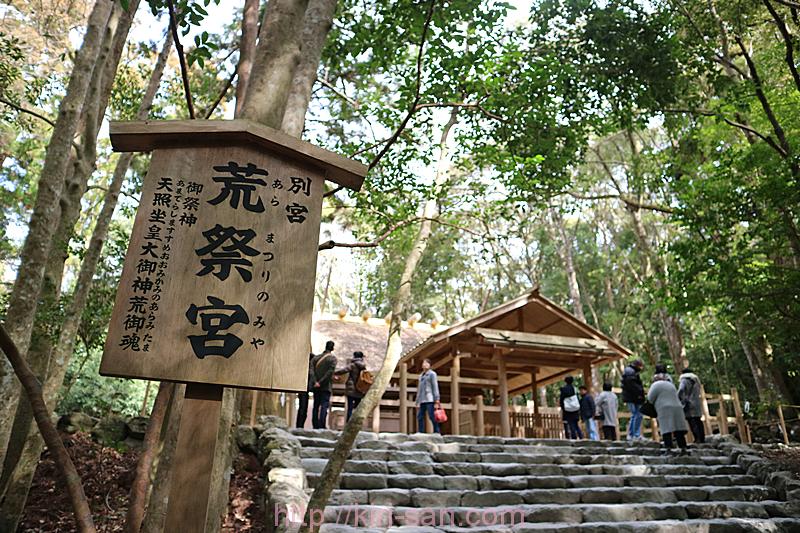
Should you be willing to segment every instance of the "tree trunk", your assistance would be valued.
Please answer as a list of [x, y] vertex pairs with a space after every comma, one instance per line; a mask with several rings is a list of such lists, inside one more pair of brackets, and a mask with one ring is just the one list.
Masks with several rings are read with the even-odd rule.
[[235, 111], [235, 115], [239, 116], [241, 113], [251, 74], [254, 56], [256, 51], [256, 46], [258, 34], [259, 14], [260, 0], [245, 0], [242, 18], [242, 34], [239, 49], [239, 58], [237, 68], [236, 102]]
[[[80, 123], [80, 112], [89, 90], [93, 69], [101, 49], [102, 37], [108, 23], [113, 4], [112, 0], [97, 0], [89, 17], [83, 43], [76, 56], [72, 72], [65, 96], [60, 102], [59, 111], [47, 149], [44, 163], [37, 186], [37, 197], [29, 224], [29, 231], [20, 255], [20, 262], [6, 315], [14, 320], [7, 323], [9, 335], [23, 355], [27, 353], [46, 264], [51, 248], [53, 228], [57, 226], [60, 215], [59, 203], [69, 165], [73, 141]], [[15, 398], [19, 398], [19, 385], [9, 364], [4, 359], [0, 364], [0, 405], [5, 406], [0, 412], [0, 455], [4, 456], [14, 413]]]
[[146, 514], [141, 529], [142, 533], [163, 533], [165, 524], [172, 471], [171, 467], [177, 443], [178, 433], [181, 418], [182, 406], [185, 390], [185, 384], [176, 384], [172, 392], [168, 410], [161, 428], [157, 455], [151, 467], [151, 489], [146, 508]]
[[241, 112], [242, 118], [246, 118], [276, 129], [281, 127], [296, 67], [300, 59], [301, 37], [304, 17], [309, 0], [271, 0], [268, 4], [261, 30], [247, 90]]
[[411, 294], [411, 288], [415, 272], [422, 258], [432, 233], [433, 219], [437, 213], [438, 204], [435, 195], [446, 185], [449, 175], [447, 171], [449, 163], [449, 134], [457, 119], [458, 108], [454, 108], [451, 112], [450, 118], [443, 130], [439, 144], [439, 155], [431, 198], [425, 202], [422, 214], [422, 219], [415, 241], [407, 258], [393, 302], [386, 353], [382, 366], [369, 390], [345, 426], [331, 453], [324, 469], [318, 480], [309, 502], [305, 517], [305, 525], [300, 528], [300, 533], [318, 533], [320, 525], [310, 517], [321, 516], [337, 482], [357, 436], [367, 417], [379, 403], [390, 381], [402, 354], [401, 331], [403, 317], [406, 313]]
[[298, 138], [302, 136], [306, 113], [311, 98], [313, 86], [316, 80], [319, 64], [336, 9], [337, 0], [310, 0], [304, 20], [302, 39], [302, 56], [294, 74], [281, 129], [285, 132]]
[[135, 478], [129, 493], [129, 501], [126, 519], [126, 532], [131, 533], [139, 533], [143, 521], [146, 502], [147, 490], [150, 480], [151, 468], [158, 449], [160, 433], [175, 386], [174, 383], [161, 382], [150, 416], [141, 453], [137, 463]]
[[[556, 208], [551, 210], [551, 216], [553, 220], [558, 237], [561, 243], [561, 259], [563, 260], [567, 278], [568, 289], [574, 316], [584, 323], [587, 323], [585, 314], [583, 308], [583, 301], [578, 281], [578, 277], [573, 250], [572, 239], [568, 232], [561, 214]], [[602, 390], [602, 386], [599, 373], [599, 368], [592, 366], [591, 377], [591, 386], [594, 392], [598, 392]]]
[[739, 340], [747, 359], [755, 382], [759, 398], [762, 403], [773, 404], [777, 402], [788, 403], [789, 396], [788, 389], [782, 376], [773, 370], [773, 365], [771, 361], [771, 348], [765, 338], [754, 334], [751, 327], [747, 322], [748, 317], [740, 317], [734, 323]]

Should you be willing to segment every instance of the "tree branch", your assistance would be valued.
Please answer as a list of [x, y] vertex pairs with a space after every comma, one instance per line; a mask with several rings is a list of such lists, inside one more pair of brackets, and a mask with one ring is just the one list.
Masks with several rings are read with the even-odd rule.
[[405, 220], [392, 225], [381, 235], [372, 242], [339, 243], [332, 240], [319, 244], [318, 251], [333, 249], [334, 247], [351, 248], [372, 248], [378, 246], [391, 235], [394, 231], [423, 219], [417, 217]]
[[203, 115], [205, 119], [209, 119], [215, 110], [219, 105], [224, 98], [227, 93], [232, 86], [233, 82], [237, 75], [237, 70], [234, 69], [233, 73], [229, 77], [225, 84], [220, 91], [216, 99], [206, 111]]
[[399, 137], [416, 111], [416, 107], [419, 103], [421, 95], [422, 60], [424, 51], [424, 47], [437, 0], [431, 0], [429, 6], [425, 21], [423, 26], [416, 63], [416, 77], [414, 98], [410, 107], [405, 117], [379, 153], [368, 165], [369, 171], [376, 166], [380, 160], [388, 151], [391, 146]]
[[355, 100], [349, 97], [337, 88], [331, 83], [326, 79], [322, 77], [318, 77], [317, 80], [321, 85], [327, 88], [332, 91], [335, 95], [350, 105], [357, 110], [360, 108], [360, 104]]
[[43, 397], [42, 386], [8, 334], [4, 324], [0, 324], [0, 349], [4, 352], [10, 363], [25, 392], [38, 427], [47, 446], [53, 456], [54, 462], [66, 486], [77, 524], [80, 532], [85, 533], [95, 533], [96, 529], [93, 522], [87, 498], [84, 492], [81, 479], [52, 421]]
[[188, 70], [183, 47], [180, 41], [177, 25], [177, 18], [174, 5], [173, 0], [167, 0], [169, 15], [170, 27], [173, 37], [176, 50], [178, 55], [185, 96], [190, 119], [195, 119], [195, 115], [193, 101], [188, 76]]
[[778, 3], [791, 8], [796, 9], [800, 9], [800, 3], [791, 1], [792, 0], [774, 0]]
[[641, 202], [634, 200], [626, 195], [620, 194], [582, 195], [578, 193], [567, 191], [567, 194], [572, 197], [581, 200], [598, 200], [615, 199], [620, 201], [630, 207], [647, 210], [655, 211], [667, 214], [674, 214], [675, 211], [671, 208], [655, 204], [650, 204]]
[[37, 111], [28, 109], [14, 103], [4, 98], [0, 97], [0, 102], [22, 113], [28, 114], [41, 120], [45, 122], [52, 127], [55, 127], [55, 122], [49, 118]]
[[452, 108], [456, 107], [460, 108], [477, 109], [482, 113], [491, 119], [503, 122], [507, 121], [504, 117], [494, 114], [487, 110], [478, 102], [471, 103], [467, 102], [446, 102], [442, 103], [422, 103], [416, 105], [415, 110], [416, 111], [426, 108]]
[[783, 38], [786, 50], [785, 55], [785, 61], [792, 75], [797, 90], [800, 91], [800, 74], [795, 64], [794, 51], [794, 40], [785, 23], [779, 14], [772, 5], [770, 0], [762, 0], [767, 9], [775, 21], [778, 28]]
[[774, 113], [763, 89], [763, 84], [754, 62], [752, 58], [747, 51], [745, 44], [738, 35], [735, 39], [741, 50], [743, 55], [752, 79], [758, 100], [761, 104], [762, 108], [768, 119], [784, 153], [786, 158], [791, 151], [783, 129]]
[[756, 136], [764, 141], [774, 149], [783, 158], [787, 157], [787, 152], [779, 145], [769, 135], [765, 135], [746, 124], [732, 120], [719, 113], [713, 111], [700, 109], [662, 109], [661, 111], [665, 113], [681, 113], [698, 115], [719, 118], [728, 124], [745, 132]]

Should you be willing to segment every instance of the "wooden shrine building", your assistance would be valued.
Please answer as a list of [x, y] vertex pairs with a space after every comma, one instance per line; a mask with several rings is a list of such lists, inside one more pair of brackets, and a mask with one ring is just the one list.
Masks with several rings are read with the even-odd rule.
[[[399, 404], [401, 432], [415, 431], [416, 420], [412, 416], [416, 391], [416, 375], [420, 372], [423, 359], [430, 359], [432, 368], [437, 372], [442, 402], [449, 415], [447, 433], [509, 436], [558, 437], [563, 429], [559, 410], [541, 405], [538, 388], [560, 380], [569, 375], [582, 375], [584, 383], [591, 387], [592, 368], [632, 355], [629, 350], [544, 297], [535, 289], [529, 293], [434, 334], [402, 356], [396, 378]], [[526, 392], [532, 392], [533, 401], [521, 406], [509, 400]]]

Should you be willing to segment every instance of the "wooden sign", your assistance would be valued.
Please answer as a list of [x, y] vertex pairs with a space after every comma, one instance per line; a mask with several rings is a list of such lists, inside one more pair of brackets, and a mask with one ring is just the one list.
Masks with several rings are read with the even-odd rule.
[[365, 167], [273, 130], [238, 120], [234, 121], [187, 121], [140, 123], [111, 123], [111, 138], [115, 148], [129, 150], [155, 148], [143, 188], [119, 286], [100, 371], [104, 375], [275, 390], [305, 391], [306, 386], [321, 209], [324, 180], [333, 175], [346, 186], [360, 185]]

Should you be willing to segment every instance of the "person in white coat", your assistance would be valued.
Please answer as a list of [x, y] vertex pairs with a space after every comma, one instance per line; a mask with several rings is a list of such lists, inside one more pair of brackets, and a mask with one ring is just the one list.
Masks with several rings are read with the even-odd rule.
[[617, 440], [618, 418], [618, 398], [612, 391], [612, 383], [603, 383], [603, 391], [598, 396], [596, 400], [596, 412], [598, 420], [601, 426], [604, 440]]

